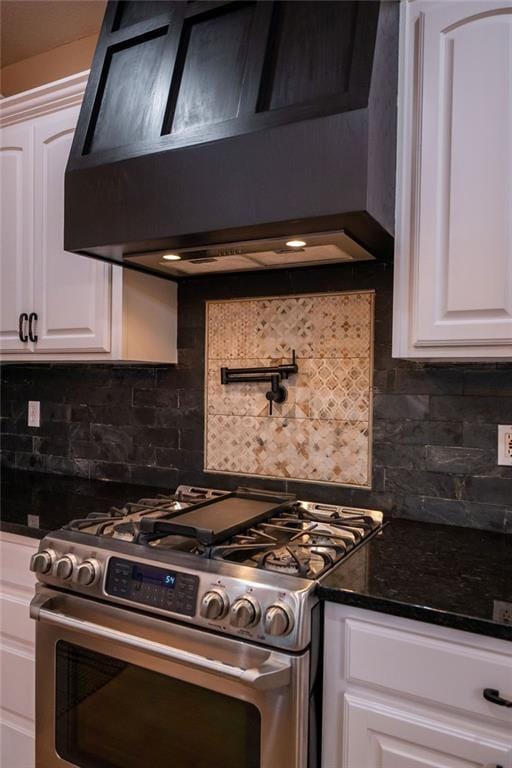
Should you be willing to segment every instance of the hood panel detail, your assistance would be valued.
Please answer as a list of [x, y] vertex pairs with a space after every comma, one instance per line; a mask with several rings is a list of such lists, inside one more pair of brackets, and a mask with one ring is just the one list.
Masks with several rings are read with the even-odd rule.
[[[98, 43], [66, 173], [65, 214], [65, 249], [144, 266], [139, 254], [167, 248], [188, 248], [281, 236], [297, 231], [314, 232], [345, 229], [378, 256], [388, 256], [392, 248], [392, 200], [394, 196], [394, 165], [397, 39], [397, 3], [349, 0], [342, 2], [137, 2], [109, 2]], [[377, 86], [372, 74], [375, 60], [381, 62]], [[355, 215], [357, 232], [350, 225]], [[375, 124], [383, 126], [375, 137]]]

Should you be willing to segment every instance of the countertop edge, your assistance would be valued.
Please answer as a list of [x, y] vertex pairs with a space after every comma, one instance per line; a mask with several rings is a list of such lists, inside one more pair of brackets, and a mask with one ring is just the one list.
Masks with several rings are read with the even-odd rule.
[[0, 520], [0, 532], [8, 533], [18, 535], [37, 540], [41, 540], [50, 532], [39, 528], [7, 521]]
[[323, 602], [331, 602], [361, 608], [378, 613], [398, 616], [430, 624], [442, 626], [512, 642], [512, 625], [506, 625], [471, 617], [461, 614], [455, 614], [423, 606], [364, 595], [346, 590], [323, 586], [319, 584], [317, 588], [317, 595]]

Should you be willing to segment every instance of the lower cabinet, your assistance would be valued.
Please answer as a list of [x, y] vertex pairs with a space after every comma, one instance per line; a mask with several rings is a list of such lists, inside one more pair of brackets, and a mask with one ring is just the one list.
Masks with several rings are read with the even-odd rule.
[[435, 714], [419, 716], [405, 707], [401, 709], [382, 703], [345, 694], [344, 718], [346, 739], [341, 760], [326, 764], [354, 768], [473, 768], [479, 766], [510, 766], [512, 746], [512, 735], [496, 734], [480, 729], [473, 723], [459, 724], [443, 722]]
[[29, 570], [30, 557], [37, 550], [38, 540], [4, 533], [0, 533], [0, 678], [1, 682], [0, 697], [0, 765], [4, 768], [35, 768], [35, 735], [34, 711], [35, 705], [35, 623], [29, 618], [29, 606], [34, 590], [35, 578]]
[[503, 697], [512, 698], [512, 643], [345, 606], [327, 603], [326, 607], [322, 768], [512, 768], [512, 709], [498, 706], [483, 697], [484, 688], [498, 689]]

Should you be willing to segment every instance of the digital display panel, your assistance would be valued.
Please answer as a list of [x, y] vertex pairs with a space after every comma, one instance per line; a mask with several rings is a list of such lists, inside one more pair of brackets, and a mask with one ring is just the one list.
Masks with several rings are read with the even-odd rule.
[[195, 616], [199, 580], [197, 576], [188, 573], [171, 571], [165, 568], [113, 557], [109, 561], [106, 585], [106, 593], [116, 597], [188, 616]]
[[173, 589], [176, 584], [176, 573], [155, 568], [138, 565], [133, 565], [132, 574], [132, 579], [140, 585], [147, 584], [162, 586], [168, 589]]

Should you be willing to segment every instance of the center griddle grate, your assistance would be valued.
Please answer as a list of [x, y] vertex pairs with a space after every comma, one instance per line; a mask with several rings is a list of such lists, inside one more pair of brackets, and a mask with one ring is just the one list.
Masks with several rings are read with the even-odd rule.
[[287, 507], [295, 500], [295, 496], [287, 494], [270, 494], [250, 489], [240, 489], [221, 498], [206, 502], [168, 520], [162, 519], [141, 519], [141, 532], [162, 535], [179, 535], [193, 538], [205, 545], [213, 545], [239, 533], [272, 517], [281, 510]]

